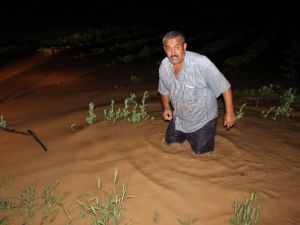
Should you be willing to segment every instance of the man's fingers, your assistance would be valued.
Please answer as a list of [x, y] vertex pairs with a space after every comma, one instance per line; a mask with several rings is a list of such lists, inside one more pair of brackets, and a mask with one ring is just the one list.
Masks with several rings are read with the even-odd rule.
[[169, 120], [169, 122], [172, 118], [172, 116], [171, 115], [167, 115], [167, 120]]
[[165, 113], [167, 114], [163, 114], [164, 121], [165, 120], [170, 121], [172, 118], [172, 114], [170, 113]]

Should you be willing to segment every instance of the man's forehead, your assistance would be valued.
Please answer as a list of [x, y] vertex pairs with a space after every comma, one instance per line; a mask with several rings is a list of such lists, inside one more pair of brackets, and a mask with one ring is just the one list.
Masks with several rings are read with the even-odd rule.
[[167, 46], [171, 46], [182, 45], [184, 43], [182, 39], [183, 38], [177, 37], [176, 38], [168, 39], [165, 41], [164, 45]]

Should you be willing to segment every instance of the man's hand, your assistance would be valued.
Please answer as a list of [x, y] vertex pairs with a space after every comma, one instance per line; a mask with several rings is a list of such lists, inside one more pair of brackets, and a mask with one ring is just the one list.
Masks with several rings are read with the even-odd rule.
[[235, 117], [234, 113], [227, 113], [225, 114], [224, 123], [224, 127], [228, 128], [226, 129], [228, 130], [233, 127], [236, 121], [236, 117]]
[[165, 110], [163, 112], [163, 119], [169, 121], [172, 119], [172, 111], [169, 109]]
[[162, 115], [164, 120], [170, 121], [172, 118], [172, 111], [170, 107], [170, 103], [169, 96], [165, 95], [161, 95], [161, 99], [163, 107], [164, 111], [163, 109], [163, 113]]
[[233, 101], [231, 88], [229, 88], [223, 93], [223, 97], [225, 102], [225, 106], [226, 112], [224, 120], [224, 127], [226, 127], [228, 131], [231, 127], [235, 126], [234, 125], [236, 120], [234, 112]]

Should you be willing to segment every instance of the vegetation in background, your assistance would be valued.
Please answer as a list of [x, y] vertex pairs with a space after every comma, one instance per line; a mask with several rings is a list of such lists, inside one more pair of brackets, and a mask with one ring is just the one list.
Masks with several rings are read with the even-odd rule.
[[275, 114], [273, 116], [273, 120], [276, 120], [278, 116], [286, 117], [289, 118], [291, 114], [294, 110], [293, 105], [296, 101], [296, 95], [297, 89], [290, 88], [288, 89], [283, 91], [282, 95], [280, 97], [280, 101], [278, 106], [273, 106], [267, 111], [262, 111], [262, 115], [267, 118], [269, 114], [271, 113]]
[[244, 116], [244, 111], [243, 110], [247, 103], [244, 103], [236, 112], [236, 118], [237, 120], [241, 120]]
[[272, 37], [269, 35], [263, 34], [255, 41], [249, 46], [248, 46], [243, 54], [236, 56], [231, 57], [227, 59], [226, 59], [224, 63], [229, 66], [234, 67], [243, 66], [248, 64], [256, 59], [270, 48], [272, 44]]
[[289, 118], [294, 110], [294, 108], [299, 101], [299, 95], [297, 95], [297, 88], [291, 88], [285, 89], [278, 85], [270, 84], [263, 86], [257, 90], [253, 89], [247, 89], [243, 92], [246, 95], [246, 99], [256, 102], [256, 106], [262, 103], [265, 106], [269, 106], [268, 110], [262, 110], [261, 113], [265, 118], [272, 116], [273, 120], [275, 120], [279, 117], [285, 117]]
[[297, 78], [299, 74], [297, 74], [297, 69], [295, 68], [300, 66], [300, 62], [298, 61], [297, 60], [296, 53], [292, 51], [284, 51], [285, 55], [284, 64], [280, 65], [279, 67], [283, 72], [284, 77], [288, 79], [293, 79], [293, 80]]

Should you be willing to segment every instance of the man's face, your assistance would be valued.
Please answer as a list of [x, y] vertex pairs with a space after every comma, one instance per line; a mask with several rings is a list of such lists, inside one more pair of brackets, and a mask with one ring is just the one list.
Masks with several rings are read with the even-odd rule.
[[183, 40], [179, 37], [175, 37], [177, 38], [167, 39], [164, 43], [164, 49], [167, 56], [171, 64], [172, 63], [174, 65], [179, 64], [184, 61], [185, 52], [187, 44], [183, 42]]

